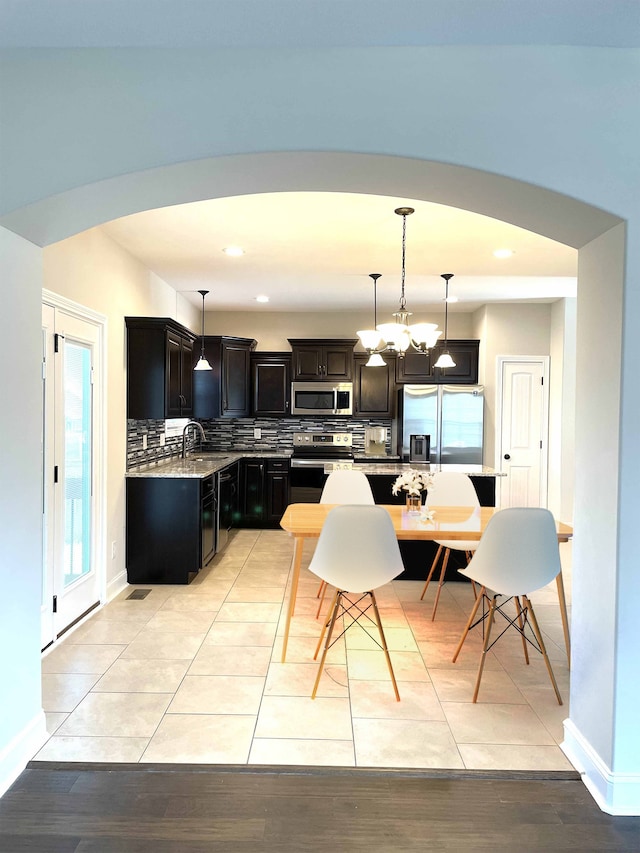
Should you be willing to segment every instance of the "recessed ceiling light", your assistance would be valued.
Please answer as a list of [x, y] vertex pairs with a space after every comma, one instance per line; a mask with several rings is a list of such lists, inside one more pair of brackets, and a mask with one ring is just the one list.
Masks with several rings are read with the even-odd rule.
[[238, 257], [244, 255], [244, 250], [241, 246], [232, 245], [223, 249], [223, 252], [228, 255], [234, 257]]
[[492, 254], [497, 258], [503, 259], [511, 257], [514, 253], [514, 251], [510, 249], [505, 248], [501, 249], [496, 249]]
[[260, 295], [256, 297], [255, 298], [256, 301], [261, 303], [265, 303], [269, 302], [269, 297], [265, 295]]

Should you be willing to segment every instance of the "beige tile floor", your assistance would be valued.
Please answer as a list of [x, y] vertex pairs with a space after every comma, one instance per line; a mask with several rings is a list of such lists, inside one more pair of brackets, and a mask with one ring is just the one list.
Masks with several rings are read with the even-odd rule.
[[[155, 586], [144, 600], [127, 600], [131, 587], [76, 628], [42, 657], [43, 698], [50, 737], [35, 760], [360, 766], [365, 767], [570, 770], [570, 766], [559, 747], [568, 710], [569, 677], [554, 583], [532, 596], [565, 704], [558, 707], [541, 658], [534, 651], [530, 666], [525, 666], [519, 637], [505, 635], [490, 652], [477, 705], [471, 702], [481, 636], [470, 636], [456, 665], [450, 661], [471, 605], [471, 588], [466, 582], [445, 584], [435, 623], [430, 620], [434, 588], [420, 601], [422, 582], [394, 581], [377, 593], [401, 696], [396, 703], [382, 651], [356, 626], [331, 649], [316, 701], [309, 698], [316, 672], [313, 654], [321, 623], [316, 618], [318, 581], [306, 569], [314, 545], [307, 542], [286, 664], [280, 662], [292, 542], [283, 531], [237, 531], [227, 549], [188, 586]], [[571, 553], [569, 544], [561, 546], [567, 592], [570, 596]]]

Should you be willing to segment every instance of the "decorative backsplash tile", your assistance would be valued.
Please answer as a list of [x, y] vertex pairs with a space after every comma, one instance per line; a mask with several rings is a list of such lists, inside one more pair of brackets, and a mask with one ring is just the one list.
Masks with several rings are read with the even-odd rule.
[[[320, 431], [352, 433], [353, 449], [356, 454], [364, 452], [365, 428], [370, 427], [385, 427], [387, 431], [386, 452], [391, 453], [391, 419], [360, 419], [339, 418], [333, 419], [297, 418], [289, 417], [280, 419], [267, 418], [214, 419], [201, 421], [206, 437], [205, 450], [220, 451], [285, 452], [293, 449], [293, 432], [309, 432]], [[127, 420], [127, 468], [181, 454], [182, 437], [167, 437], [165, 445], [161, 446], [161, 438], [165, 433], [165, 420]], [[193, 428], [188, 432], [187, 447], [199, 446], [199, 437]], [[258, 427], [261, 431], [261, 439], [254, 438], [254, 431]], [[144, 435], [148, 444], [144, 450]]]

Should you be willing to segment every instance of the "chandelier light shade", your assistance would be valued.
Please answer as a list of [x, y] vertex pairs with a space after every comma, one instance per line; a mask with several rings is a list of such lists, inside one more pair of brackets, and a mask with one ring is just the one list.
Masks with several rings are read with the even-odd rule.
[[374, 328], [357, 332], [363, 346], [371, 356], [365, 366], [380, 366], [385, 364], [381, 356], [382, 352], [395, 353], [401, 358], [410, 347], [425, 354], [435, 345], [442, 332], [438, 330], [436, 324], [427, 323], [409, 324], [410, 313], [406, 307], [405, 288], [406, 262], [406, 217], [415, 211], [412, 207], [400, 207], [395, 210], [396, 214], [402, 216], [403, 223], [402, 238], [401, 293], [399, 309], [393, 315], [395, 322], [377, 324], [376, 308], [376, 287], [380, 274], [369, 274], [374, 281]]
[[448, 350], [448, 315], [449, 293], [449, 281], [454, 275], [450, 273], [440, 275], [445, 281], [445, 321], [444, 344], [444, 348], [435, 364], [435, 367], [442, 368], [450, 368], [456, 366]]
[[205, 290], [200, 290], [198, 291], [202, 296], [202, 323], [201, 346], [201, 352], [200, 357], [194, 368], [195, 371], [203, 371], [212, 370], [212, 368], [205, 356], [204, 349], [205, 321], [205, 297], [209, 291]]

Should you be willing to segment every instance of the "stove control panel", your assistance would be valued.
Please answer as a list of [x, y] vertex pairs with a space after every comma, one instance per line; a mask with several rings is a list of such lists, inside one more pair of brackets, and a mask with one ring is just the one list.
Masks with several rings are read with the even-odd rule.
[[323, 446], [328, 447], [337, 447], [348, 448], [352, 446], [352, 433], [347, 433], [305, 432], [307, 433], [293, 433], [293, 442], [294, 448], [301, 448], [308, 447], [319, 448]]

